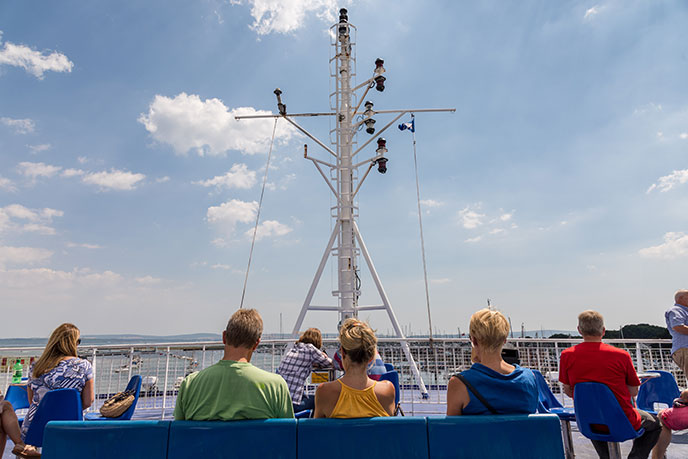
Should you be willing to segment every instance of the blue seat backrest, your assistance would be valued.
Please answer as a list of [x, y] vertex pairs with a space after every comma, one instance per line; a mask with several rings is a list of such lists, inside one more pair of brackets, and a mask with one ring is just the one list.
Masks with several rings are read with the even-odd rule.
[[384, 365], [386, 369], [386, 371], [394, 371], [395, 369], [393, 364], [389, 363], [385, 363]]
[[[588, 439], [611, 442], [621, 442], [638, 437], [644, 430], [636, 431], [629, 421], [611, 390], [605, 384], [590, 382], [575, 383], [574, 390], [574, 402], [576, 421], [580, 432]], [[602, 432], [600, 428], [595, 426], [607, 426], [609, 433]]]
[[139, 375], [134, 375], [130, 380], [125, 390], [129, 390], [134, 389], [135, 391], [134, 396], [135, 396], [134, 400], [132, 404], [123, 414], [118, 417], [109, 419], [116, 420], [130, 420], [133, 415], [139, 398], [142, 381], [142, 377]]
[[29, 407], [30, 405], [28, 398], [27, 389], [27, 385], [10, 385], [7, 390], [5, 395], [5, 399], [12, 404], [14, 410], [24, 409]]
[[[266, 458], [285, 459], [296, 459], [297, 420], [293, 419], [270, 419], [266, 420], [234, 421], [175, 421], [171, 423], [170, 428], [167, 459], [177, 459], [193, 457], [206, 458], [227, 458], [234, 457], [242, 459], [262, 459]], [[320, 454], [327, 452], [329, 457], [329, 450], [321, 450]]]
[[555, 408], [563, 408], [563, 406], [552, 392], [544, 377], [539, 370], [532, 370], [535, 376], [537, 388], [538, 388], [538, 396], [539, 400], [544, 406], [548, 410]]
[[168, 437], [170, 421], [52, 421], [46, 426], [42, 455], [42, 459], [87, 458], [110, 459], [167, 459]]
[[54, 420], [83, 420], [82, 409], [81, 394], [75, 389], [56, 389], [47, 392], [42, 398], [28, 429], [25, 440], [26, 443], [38, 447], [42, 446], [44, 430], [47, 423]]
[[399, 403], [400, 397], [400, 390], [399, 377], [398, 372], [394, 371], [389, 371], [381, 375], [379, 380], [387, 380], [393, 383], [395, 390], [395, 407]]
[[556, 415], [546, 414], [535, 415], [492, 415], [470, 416], [448, 416], [428, 419], [429, 459], [456, 458], [483, 458], [498, 459], [502, 458], [525, 459], [549, 459], [564, 458], [564, 451], [559, 419]]
[[427, 419], [422, 417], [379, 417], [375, 418], [347, 419], [299, 419], [298, 424], [298, 458], [326, 457], [328, 459], [350, 459], [355, 457], [376, 458], [428, 458], [427, 429]]
[[641, 384], [638, 394], [636, 402], [639, 409], [647, 411], [656, 411], [654, 405], [655, 402], [664, 404], [671, 408], [674, 399], [679, 397], [680, 391], [672, 374], [665, 371], [650, 371], [653, 373], [659, 373], [660, 377], [650, 379]]

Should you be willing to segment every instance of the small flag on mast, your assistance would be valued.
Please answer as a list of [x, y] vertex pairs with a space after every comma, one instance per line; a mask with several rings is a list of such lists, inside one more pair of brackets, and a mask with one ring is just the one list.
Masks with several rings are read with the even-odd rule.
[[415, 133], [415, 118], [412, 118], [411, 122], [403, 123], [399, 124], [398, 127], [401, 131], [409, 129], [410, 131]]

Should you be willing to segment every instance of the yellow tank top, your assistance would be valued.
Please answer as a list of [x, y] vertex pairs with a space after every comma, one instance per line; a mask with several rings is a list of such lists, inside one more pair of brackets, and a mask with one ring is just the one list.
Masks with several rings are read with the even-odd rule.
[[382, 416], [389, 416], [378, 400], [375, 394], [374, 389], [376, 382], [371, 386], [363, 390], [355, 389], [346, 385], [339, 380], [341, 387], [341, 391], [337, 402], [330, 416], [332, 418], [362, 418]]

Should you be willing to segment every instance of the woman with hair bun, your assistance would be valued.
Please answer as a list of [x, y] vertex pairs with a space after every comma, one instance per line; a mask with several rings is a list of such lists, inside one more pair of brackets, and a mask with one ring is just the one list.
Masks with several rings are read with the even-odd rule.
[[315, 408], [314, 417], [347, 418], [361, 418], [393, 415], [394, 410], [395, 392], [393, 384], [388, 381], [375, 381], [368, 376], [366, 371], [368, 364], [376, 357], [377, 340], [373, 331], [367, 324], [351, 317], [343, 322], [340, 329], [339, 340], [342, 359], [342, 365], [345, 373], [339, 380], [322, 384], [317, 388], [315, 396]]
[[471, 316], [469, 330], [470, 339], [472, 346], [472, 358], [473, 364], [470, 369], [451, 377], [447, 391], [447, 415], [492, 414], [527, 414], [536, 412], [538, 401], [538, 395], [535, 377], [531, 370], [506, 363], [501, 356], [502, 347], [506, 342], [510, 328], [507, 320], [501, 312], [486, 308], [478, 311]]
[[81, 342], [79, 329], [71, 323], [63, 323], [53, 331], [42, 355], [32, 366], [30, 370], [30, 377], [27, 389], [29, 399], [31, 403], [22, 426], [22, 438], [25, 438], [34, 415], [43, 396], [50, 390], [64, 388], [72, 388], [78, 390], [81, 394], [82, 408], [86, 409], [94, 402], [93, 370], [90, 362], [77, 357], [77, 347]]

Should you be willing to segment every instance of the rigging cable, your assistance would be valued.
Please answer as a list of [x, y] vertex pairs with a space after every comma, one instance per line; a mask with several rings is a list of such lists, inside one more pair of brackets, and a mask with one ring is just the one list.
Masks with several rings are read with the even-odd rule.
[[[437, 383], [438, 376], [437, 371], [437, 367], [439, 363], [437, 359], [437, 351], [434, 345], [430, 307], [429, 292], [426, 258], [425, 249], [422, 219], [421, 202], [420, 197], [418, 169], [416, 147], [415, 129], [412, 130], [415, 176], [417, 196], [417, 204], [419, 223], [421, 247], [424, 278], [426, 302], [429, 327], [429, 344], [434, 354], [435, 368], [435, 382]], [[411, 116], [413, 121], [415, 117], [412, 112]]]
[[245, 276], [239, 309], [243, 308], [247, 284], [252, 258], [260, 216], [264, 194], [273, 147], [277, 122], [279, 118], [275, 118], [270, 146], [266, 165], [258, 207], [256, 216], [256, 220], [253, 232], [252, 241]]

